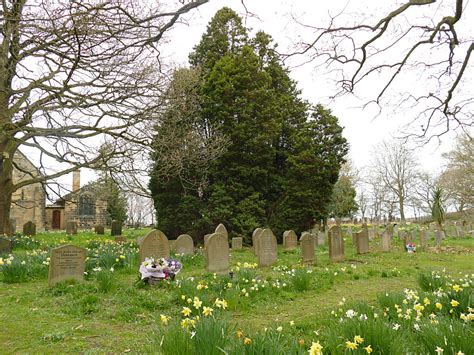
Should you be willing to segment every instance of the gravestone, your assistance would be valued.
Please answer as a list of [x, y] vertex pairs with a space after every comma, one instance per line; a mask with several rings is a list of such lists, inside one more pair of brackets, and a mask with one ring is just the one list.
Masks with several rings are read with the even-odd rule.
[[411, 233], [411, 238], [410, 242], [415, 242], [417, 239], [418, 232], [417, 230], [413, 230]]
[[179, 235], [176, 241], [176, 253], [186, 255], [190, 255], [194, 254], [194, 243], [193, 239], [190, 235], [186, 234]]
[[3, 238], [0, 237], [0, 255], [4, 254], [8, 254], [12, 252], [12, 241], [7, 239]]
[[241, 250], [243, 245], [243, 238], [241, 237], [235, 237], [233, 238], [232, 239], [232, 250]]
[[118, 243], [124, 243], [128, 242], [127, 238], [123, 236], [115, 236], [114, 239], [115, 242]]
[[255, 255], [258, 255], [258, 247], [257, 238], [261, 233], [264, 230], [261, 228], [256, 228], [253, 233], [252, 236], [252, 243], [253, 251]]
[[428, 243], [428, 238], [427, 231], [423, 229], [423, 230], [420, 231], [420, 247], [422, 248], [426, 248]]
[[207, 234], [203, 236], [205, 237], [203, 239], [204, 243], [204, 248], [206, 248], [209, 237], [213, 234]]
[[329, 255], [330, 261], [337, 262], [344, 260], [344, 242], [341, 229], [339, 226], [333, 226], [329, 231], [329, 236], [328, 240], [329, 244]]
[[436, 223], [432, 222], [429, 224], [429, 230], [432, 232], [436, 231], [435, 230]]
[[206, 267], [208, 272], [218, 273], [223, 274], [229, 272], [229, 245], [227, 236], [223, 234], [218, 233], [214, 233], [209, 236], [205, 252], [206, 258]]
[[51, 286], [59, 282], [71, 279], [73, 280], [82, 281], [84, 277], [86, 253], [85, 249], [70, 245], [67, 245], [52, 249], [49, 268], [48, 285]]
[[381, 251], [386, 252], [390, 251], [391, 237], [391, 235], [387, 227], [387, 230], [381, 234]]
[[96, 234], [100, 235], [104, 235], [105, 233], [105, 229], [103, 225], [96, 225], [94, 228]]
[[356, 234], [356, 249], [358, 254], [364, 254], [369, 252], [369, 238], [368, 234], [367, 229], [363, 229], [362, 231]]
[[435, 230], [435, 245], [436, 247], [440, 247], [443, 239], [444, 239], [444, 232], [442, 231], [437, 230], [436, 232]]
[[285, 250], [293, 250], [297, 248], [297, 243], [298, 239], [296, 233], [292, 230], [288, 230], [283, 233], [283, 246]]
[[465, 235], [463, 228], [460, 226], [456, 226], [456, 233], [458, 237], [463, 238]]
[[263, 267], [271, 265], [277, 261], [277, 242], [276, 238], [273, 233], [270, 229], [265, 229], [257, 236], [257, 245], [258, 255], [257, 253], [259, 267]]
[[36, 234], [36, 225], [31, 221], [29, 221], [23, 225], [23, 235], [28, 236], [35, 236]]
[[303, 263], [307, 264], [311, 264], [314, 262], [315, 258], [315, 248], [314, 237], [312, 234], [308, 233], [304, 232], [306, 233], [303, 233], [300, 239], [301, 254]]
[[225, 226], [221, 223], [222, 224], [219, 224], [216, 228], [214, 233], [218, 233], [223, 234], [227, 239], [228, 237], [228, 232]]
[[66, 234], [71, 235], [77, 235], [78, 231], [77, 230], [77, 222], [75, 221], [68, 221], [66, 224]]
[[111, 236], [120, 236], [122, 233], [122, 222], [120, 221], [112, 221], [111, 226]]
[[326, 242], [326, 232], [325, 232], [319, 231], [316, 238], [316, 245], [319, 246], [324, 246]]
[[169, 243], [167, 238], [164, 233], [159, 230], [152, 230], [143, 238], [140, 244], [139, 248], [139, 252], [140, 262], [144, 261], [146, 257], [159, 258], [169, 258], [170, 254]]
[[393, 225], [393, 235], [398, 235], [398, 225]]

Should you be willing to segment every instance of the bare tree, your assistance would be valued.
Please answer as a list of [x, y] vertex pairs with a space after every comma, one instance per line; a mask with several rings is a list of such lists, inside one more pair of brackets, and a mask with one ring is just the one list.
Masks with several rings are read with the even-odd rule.
[[[161, 73], [163, 69], [157, 48], [165, 33], [179, 20], [180, 16], [208, 1], [198, 0], [184, 2], [153, 2], [137, 0], [89, 1], [76, 0], [62, 1], [41, 1], [13, 0], [2, 2], [0, 15], [0, 235], [8, 230], [11, 199], [13, 192], [29, 184], [46, 182], [82, 167], [102, 168], [110, 162], [111, 157], [128, 154], [126, 142], [145, 144], [149, 141], [142, 134], [145, 120], [152, 116], [157, 107], [164, 82]], [[22, 147], [38, 158], [41, 177], [28, 172], [29, 178], [13, 183], [12, 171], [19, 168], [12, 157]], [[46, 168], [53, 161], [54, 169]]]
[[152, 199], [133, 193], [128, 193], [127, 200], [127, 223], [132, 226], [141, 226], [146, 225], [153, 224], [154, 220], [155, 213]]
[[408, 197], [412, 192], [416, 182], [417, 172], [417, 162], [412, 151], [407, 148], [402, 142], [396, 141], [392, 142], [383, 142], [377, 146], [374, 156], [375, 159], [373, 167], [374, 175], [380, 184], [386, 187], [397, 199], [400, 216], [403, 223], [405, 220], [405, 203]]
[[[472, 61], [471, 56], [474, 49], [474, 38], [468, 15], [474, 5], [468, 1], [458, 0], [403, 0], [396, 2], [390, 2], [391, 9], [381, 16], [379, 9], [370, 8], [364, 14], [360, 2], [347, 2], [344, 8], [330, 17], [327, 24], [319, 26], [297, 20], [298, 24], [312, 34], [304, 40], [300, 41], [298, 50], [289, 56], [306, 54], [310, 61], [326, 71], [331, 68], [338, 76], [337, 82], [339, 89], [335, 97], [349, 93], [362, 94], [359, 89], [366, 90], [370, 82], [376, 93], [367, 102], [377, 105], [380, 110], [395, 97], [397, 98], [391, 107], [408, 108], [412, 117], [412, 124], [407, 135], [417, 137], [423, 140], [444, 134], [451, 129], [472, 127], [474, 123], [472, 112], [474, 98], [462, 90], [463, 85], [472, 85]], [[349, 8], [354, 3], [359, 13], [352, 13]]]
[[438, 183], [437, 179], [427, 172], [419, 172], [417, 177], [412, 196], [412, 203], [413, 207], [421, 211], [427, 215], [430, 215], [433, 208], [433, 193]]

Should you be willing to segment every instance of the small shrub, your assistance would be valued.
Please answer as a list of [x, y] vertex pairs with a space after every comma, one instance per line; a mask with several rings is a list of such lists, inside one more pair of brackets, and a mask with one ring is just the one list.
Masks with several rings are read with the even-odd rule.
[[418, 275], [417, 281], [420, 288], [424, 291], [435, 291], [439, 289], [444, 287], [446, 284], [446, 278], [442, 275], [436, 272], [432, 272], [430, 273], [422, 273]]
[[291, 282], [294, 289], [295, 290], [300, 292], [305, 291], [307, 291], [310, 287], [312, 276], [306, 269], [298, 269], [294, 271], [294, 276], [291, 277]]
[[114, 273], [107, 270], [103, 270], [105, 271], [98, 272], [96, 275], [96, 281], [99, 292], [103, 293], [107, 293], [112, 291], [116, 289], [117, 285], [117, 282]]

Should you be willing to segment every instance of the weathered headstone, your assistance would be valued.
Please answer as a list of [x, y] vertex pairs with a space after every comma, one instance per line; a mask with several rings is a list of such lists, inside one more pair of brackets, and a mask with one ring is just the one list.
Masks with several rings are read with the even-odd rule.
[[283, 233], [283, 246], [285, 250], [293, 250], [297, 248], [297, 243], [298, 239], [296, 233], [292, 230], [288, 230]]
[[122, 222], [120, 221], [112, 221], [111, 226], [111, 236], [120, 236], [122, 233]]
[[270, 229], [265, 229], [257, 236], [257, 242], [258, 248], [257, 246], [258, 254], [257, 253], [258, 261], [258, 265], [261, 267], [269, 266], [277, 261], [277, 242], [276, 238], [273, 233]]
[[84, 277], [86, 253], [85, 249], [70, 245], [67, 245], [52, 249], [51, 254], [49, 269], [48, 283], [50, 287], [59, 282], [71, 279], [79, 281], [82, 281]]
[[465, 237], [465, 234], [463, 229], [462, 226], [456, 226], [456, 233], [458, 237], [463, 238]]
[[229, 245], [227, 236], [219, 233], [215, 233], [210, 235], [208, 240], [207, 245], [205, 252], [206, 258], [206, 265], [207, 271], [217, 273], [227, 273], [229, 270]]
[[114, 239], [115, 242], [118, 243], [124, 243], [128, 242], [128, 239], [126, 237], [122, 236], [115, 236]]
[[300, 239], [301, 254], [303, 263], [306, 263], [311, 264], [314, 262], [315, 258], [315, 248], [314, 237], [312, 234], [308, 233], [303, 233]]
[[31, 221], [29, 221], [23, 225], [23, 235], [28, 236], [35, 236], [36, 234], [36, 225]]
[[212, 234], [208, 234], [204, 235], [203, 242], [204, 240], [204, 248], [208, 247], [207, 246], [207, 245], [209, 238]]
[[390, 251], [391, 237], [390, 230], [389, 232], [388, 229], [386, 231], [382, 233], [381, 238], [381, 251], [386, 252]]
[[219, 224], [216, 228], [214, 233], [218, 233], [223, 234], [227, 239], [228, 237], [228, 232], [225, 226], [221, 223], [222, 224]]
[[4, 254], [8, 254], [12, 252], [12, 241], [7, 239], [3, 238], [0, 237], [0, 255]]
[[321, 246], [325, 245], [327, 239], [326, 236], [326, 232], [325, 232], [319, 231], [316, 238], [316, 244], [317, 246]]
[[232, 239], [232, 250], [241, 250], [243, 245], [243, 238], [241, 237], [235, 237], [233, 238]]
[[71, 235], [75, 235], [78, 233], [77, 229], [78, 229], [76, 221], [68, 221], [66, 224], [66, 234]]
[[356, 234], [356, 249], [358, 254], [362, 254], [370, 252], [369, 251], [369, 238], [368, 234], [367, 229], [363, 229], [362, 231]]
[[426, 248], [428, 244], [428, 235], [426, 230], [425, 229], [421, 229], [423, 230], [420, 230], [420, 247], [422, 248]]
[[178, 237], [176, 241], [176, 253], [186, 255], [190, 255], [194, 254], [194, 242], [191, 236], [187, 234], [183, 234], [179, 236]]
[[167, 238], [164, 233], [159, 230], [152, 230], [143, 238], [140, 244], [139, 248], [139, 252], [140, 262], [144, 261], [146, 257], [159, 258], [169, 258], [170, 254], [169, 243]]
[[443, 239], [444, 239], [444, 232], [442, 231], [437, 230], [436, 232], [435, 230], [435, 243], [436, 247], [440, 247]]
[[96, 225], [94, 228], [96, 234], [100, 235], [104, 235], [105, 233], [105, 229], [103, 225]]
[[328, 237], [329, 245], [329, 255], [330, 261], [337, 262], [344, 260], [344, 242], [341, 229], [339, 226], [333, 226], [329, 231], [329, 239]]
[[417, 230], [413, 230], [411, 233], [411, 237], [410, 242], [415, 242], [417, 239], [418, 232]]
[[255, 255], [258, 255], [258, 242], [257, 244], [258, 237], [261, 233], [264, 230], [261, 228], [256, 228], [253, 233], [252, 236], [252, 243], [253, 251]]

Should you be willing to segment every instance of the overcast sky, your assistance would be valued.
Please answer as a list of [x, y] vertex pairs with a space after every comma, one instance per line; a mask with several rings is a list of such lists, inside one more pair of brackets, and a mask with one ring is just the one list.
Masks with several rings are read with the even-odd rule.
[[[207, 24], [217, 11], [224, 6], [231, 7], [245, 18], [246, 26], [252, 28], [254, 33], [260, 29], [270, 34], [278, 44], [279, 52], [286, 53], [293, 51], [296, 42], [310, 38], [311, 32], [295, 22], [293, 17], [306, 24], [322, 26], [328, 22], [329, 14], [334, 14], [344, 9], [348, 19], [359, 17], [380, 17], [396, 6], [394, 1], [380, 1], [362, 0], [349, 2], [345, 0], [318, 1], [298, 0], [271, 0], [245, 1], [248, 12], [256, 16], [246, 15], [245, 9], [240, 0], [212, 0], [185, 17], [187, 24], [176, 25], [168, 36], [168, 42], [159, 49], [168, 62], [180, 66], [186, 66], [188, 54], [199, 41], [206, 28]], [[314, 69], [314, 63], [302, 64], [307, 58], [297, 57], [287, 64], [291, 69], [291, 75], [298, 83], [304, 98], [313, 103], [321, 103], [330, 108], [339, 119], [351, 148], [350, 157], [357, 167], [362, 168], [371, 163], [371, 153], [378, 142], [400, 134], [412, 112], [397, 112], [397, 106], [386, 105], [380, 115], [376, 116], [377, 111], [375, 107], [361, 108], [378, 83], [376, 79], [369, 82], [357, 94], [359, 98], [352, 96], [346, 96], [333, 100], [329, 99], [334, 93], [334, 74]], [[416, 150], [422, 168], [436, 174], [442, 166], [441, 154], [452, 148], [454, 133], [449, 133], [442, 137], [440, 141], [436, 140], [422, 146], [417, 145]], [[416, 82], [416, 72], [412, 77], [404, 78], [395, 85], [402, 86], [413, 86]], [[85, 172], [83, 176], [83, 183], [93, 178], [93, 174]], [[473, 93], [474, 86], [463, 87], [466, 92]], [[411, 129], [416, 130], [420, 128], [414, 125]]]

